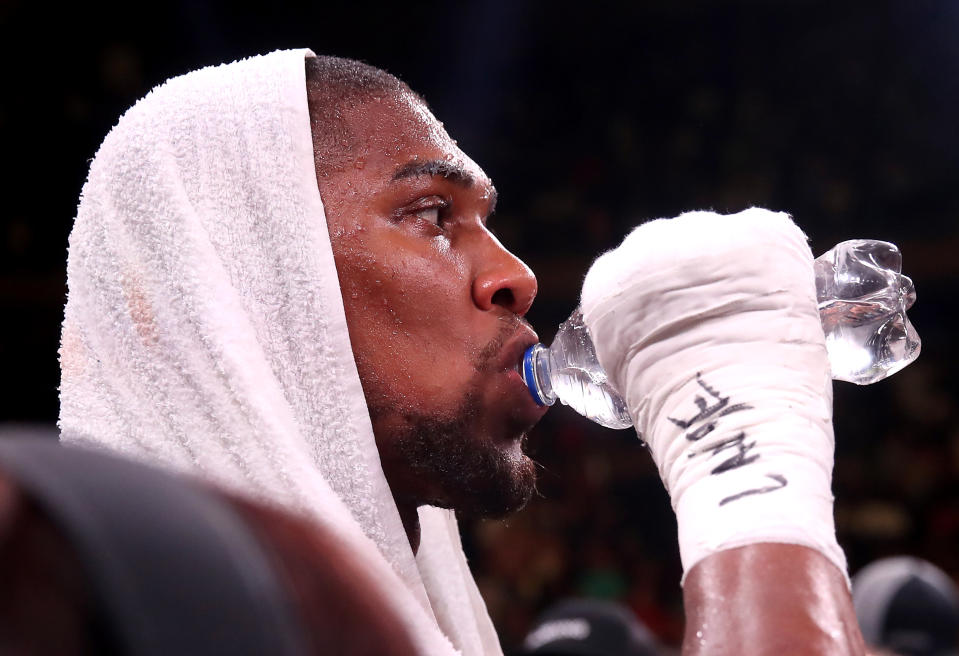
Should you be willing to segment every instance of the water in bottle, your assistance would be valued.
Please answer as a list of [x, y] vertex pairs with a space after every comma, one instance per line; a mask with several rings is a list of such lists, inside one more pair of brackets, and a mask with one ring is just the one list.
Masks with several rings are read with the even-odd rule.
[[532, 345], [524, 354], [521, 373], [535, 400], [541, 405], [552, 405], [557, 398], [580, 414], [604, 426], [612, 428], [629, 428], [632, 424], [624, 399], [609, 384], [606, 373], [599, 363], [592, 340], [583, 321], [579, 308], [561, 325], [552, 344], [548, 349], [541, 344]]
[[[909, 278], [901, 274], [901, 254], [894, 244], [874, 240], [849, 240], [841, 243], [814, 261], [817, 297], [833, 378], [860, 384], [870, 384], [889, 376], [915, 360], [920, 350], [920, 339], [905, 313], [915, 300], [914, 286]], [[578, 309], [559, 328], [553, 344], [548, 348], [540, 344], [529, 347], [520, 363], [520, 371], [534, 399], [540, 405], [552, 405], [557, 399], [593, 421], [611, 428], [627, 428], [633, 425], [624, 400], [609, 383], [605, 372], [599, 364], [591, 338]]]

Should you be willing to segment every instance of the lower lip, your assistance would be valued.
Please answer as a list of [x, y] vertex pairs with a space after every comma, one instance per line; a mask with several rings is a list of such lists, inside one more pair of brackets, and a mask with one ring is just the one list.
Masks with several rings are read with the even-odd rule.
[[518, 371], [514, 369], [507, 369], [506, 376], [510, 383], [518, 388], [517, 393], [522, 395], [530, 406], [539, 412], [545, 413], [548, 407], [537, 404], [530, 393], [528, 388], [522, 377]]
[[518, 383], [522, 385], [524, 390], [526, 390], [526, 394], [529, 395], [528, 389], [520, 373], [515, 368], [511, 368], [506, 370], [506, 374], [509, 379]]

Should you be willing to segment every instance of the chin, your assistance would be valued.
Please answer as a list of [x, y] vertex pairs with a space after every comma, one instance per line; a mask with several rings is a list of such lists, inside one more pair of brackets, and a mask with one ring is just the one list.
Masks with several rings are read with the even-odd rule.
[[481, 410], [475, 394], [467, 394], [454, 412], [421, 414], [412, 412], [404, 412], [401, 419], [388, 428], [379, 423], [378, 445], [382, 461], [389, 463], [386, 479], [406, 482], [393, 492], [416, 502], [455, 510], [466, 517], [500, 518], [522, 509], [535, 491], [535, 464], [523, 451], [526, 434], [517, 426], [489, 421], [491, 412]]
[[520, 452], [519, 457], [509, 456], [501, 459], [491, 468], [482, 468], [473, 470], [458, 481], [450, 492], [451, 502], [449, 506], [463, 517], [496, 519], [505, 517], [522, 509], [527, 504], [535, 490], [535, 463], [528, 457]]
[[505, 449], [500, 445], [486, 444], [467, 446], [461, 444], [455, 449], [417, 449], [417, 457], [409, 464], [420, 481], [429, 481], [432, 494], [421, 499], [424, 503], [453, 510], [463, 517], [498, 519], [522, 509], [530, 499], [535, 489], [535, 463], [517, 447]]

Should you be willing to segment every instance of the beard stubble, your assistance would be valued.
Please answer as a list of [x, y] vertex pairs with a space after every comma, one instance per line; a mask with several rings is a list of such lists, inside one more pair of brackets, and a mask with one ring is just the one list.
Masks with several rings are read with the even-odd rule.
[[[411, 475], [430, 481], [429, 489], [437, 491], [428, 498], [416, 499], [417, 503], [452, 509], [464, 517], [499, 518], [524, 508], [535, 490], [535, 464], [525, 453], [526, 433], [520, 432], [514, 436], [493, 437], [480, 431], [480, 382], [474, 382], [464, 393], [454, 409], [426, 414], [410, 408], [400, 409], [387, 390], [379, 390], [379, 394], [367, 394], [371, 418], [401, 414], [402, 421], [394, 422], [389, 437], [391, 457], [400, 461]], [[493, 363], [508, 338], [515, 333], [520, 318], [506, 320], [495, 338], [480, 350], [472, 363], [475, 371], [480, 374], [489, 373], [495, 368]], [[520, 440], [519, 448], [512, 447], [515, 440]]]

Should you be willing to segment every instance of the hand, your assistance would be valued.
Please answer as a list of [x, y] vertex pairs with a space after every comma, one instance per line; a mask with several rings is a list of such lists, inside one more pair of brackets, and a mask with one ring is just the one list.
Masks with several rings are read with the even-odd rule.
[[625, 398], [634, 424], [649, 446], [677, 514], [687, 624], [683, 654], [861, 654], [864, 648], [850, 597], [844, 556], [835, 538], [830, 487], [833, 459], [830, 368], [817, 307], [812, 255], [803, 234], [786, 215], [753, 209], [728, 217], [702, 211], [642, 225], [593, 265], [584, 284], [582, 310], [602, 365]]
[[697, 212], [641, 225], [616, 249], [602, 256], [587, 274], [581, 306], [601, 363], [626, 400], [635, 426], [649, 446], [678, 515], [684, 571], [714, 551], [765, 541], [805, 545], [820, 550], [844, 572], [845, 559], [834, 538], [830, 487], [833, 451], [830, 368], [817, 307], [812, 257], [805, 236], [787, 215], [754, 208], [731, 216]]

